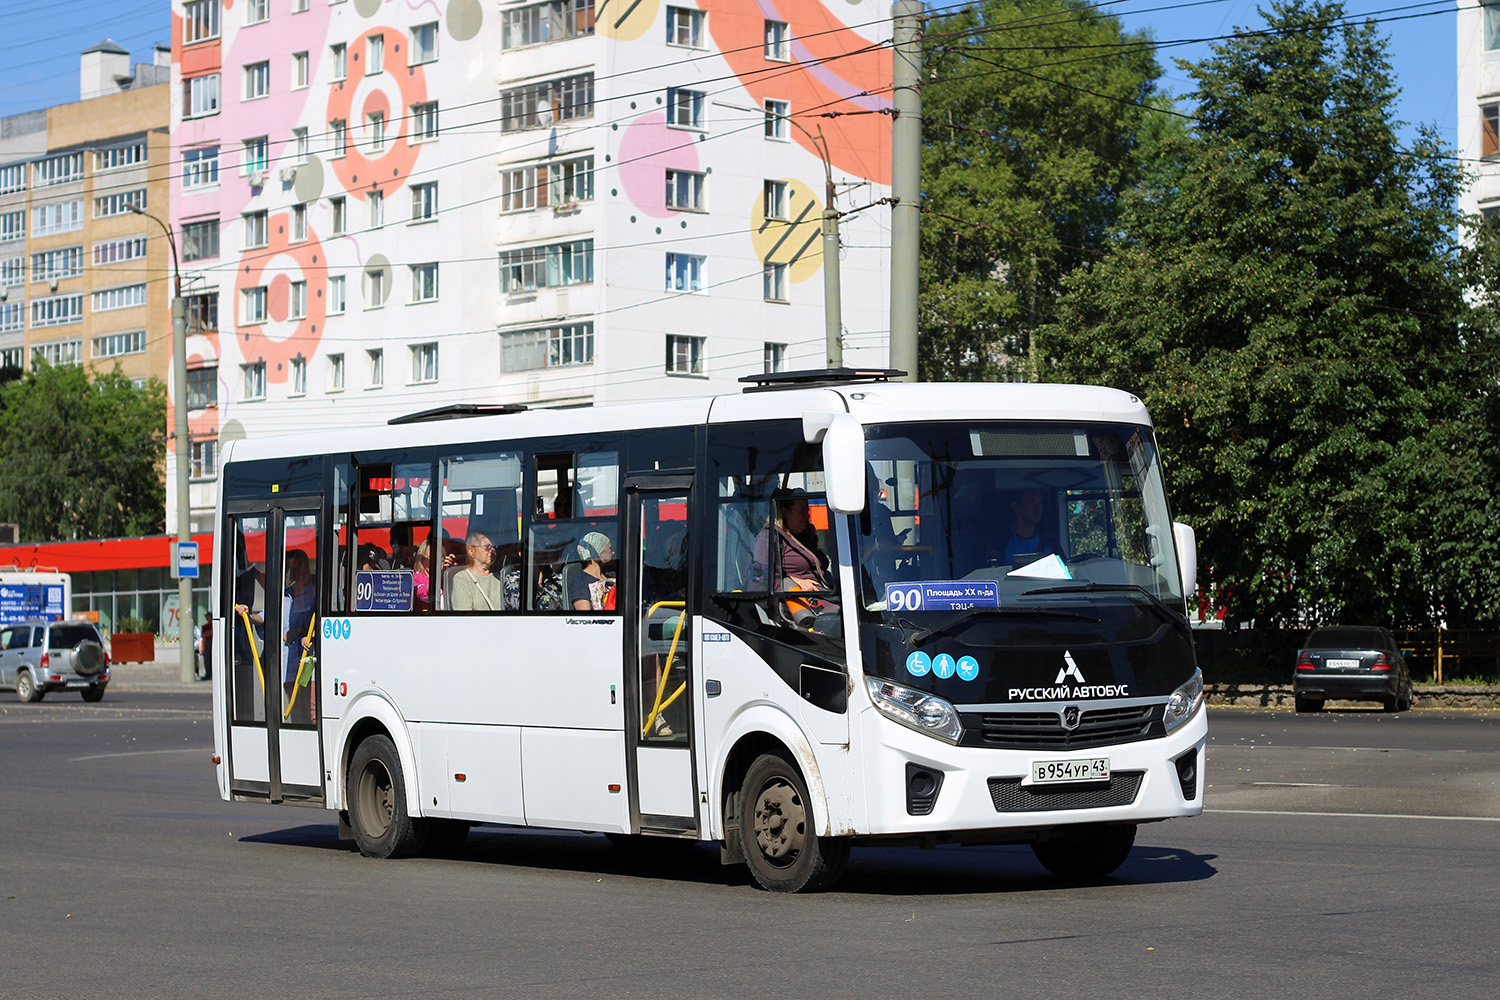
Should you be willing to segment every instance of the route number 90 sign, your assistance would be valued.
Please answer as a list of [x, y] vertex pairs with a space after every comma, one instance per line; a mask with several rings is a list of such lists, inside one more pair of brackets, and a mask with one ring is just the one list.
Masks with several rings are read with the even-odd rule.
[[920, 582], [890, 583], [886, 585], [886, 610], [901, 612], [928, 611], [958, 611], [976, 607], [1000, 607], [999, 583], [992, 581], [924, 581]]

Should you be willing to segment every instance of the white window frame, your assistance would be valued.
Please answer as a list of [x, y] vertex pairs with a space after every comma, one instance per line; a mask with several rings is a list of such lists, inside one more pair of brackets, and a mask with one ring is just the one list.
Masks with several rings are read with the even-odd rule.
[[256, 249], [268, 246], [269, 239], [268, 210], [259, 210], [241, 214], [242, 232], [242, 249]]
[[22, 240], [26, 239], [27, 229], [27, 212], [23, 207], [8, 211], [0, 211], [0, 243]]
[[706, 211], [706, 173], [699, 171], [688, 171], [668, 168], [665, 172], [665, 200], [668, 210], [700, 213]]
[[264, 360], [241, 364], [242, 382], [242, 392], [241, 401], [250, 401], [265, 400], [267, 392], [267, 364]]
[[[222, 232], [217, 218], [183, 220], [180, 226], [180, 246], [183, 261], [209, 260], [218, 258], [222, 251]], [[199, 233], [213, 235], [212, 253], [199, 252], [202, 241], [199, 237]], [[190, 246], [195, 251], [191, 257], [188, 252]], [[201, 249], [207, 248], [205, 243]]]
[[707, 96], [705, 92], [688, 88], [668, 88], [666, 95], [666, 107], [667, 123], [669, 127], [702, 131], [706, 130], [706, 114]]
[[[0, 259], [0, 288], [6, 288], [22, 286], [26, 283], [26, 258], [20, 254]], [[33, 271], [35, 271], [35, 259], [42, 254], [33, 254]], [[51, 253], [56, 251], [47, 251]]]
[[767, 179], [763, 184], [763, 215], [766, 220], [789, 221], [789, 200], [790, 186], [788, 181]]
[[590, 364], [594, 363], [594, 322], [588, 321], [546, 327], [500, 331], [501, 374], [557, 367]]
[[210, 480], [217, 477], [217, 439], [206, 439], [204, 440], [191, 440], [190, 445], [190, 480]]
[[764, 23], [764, 57], [767, 61], [784, 62], [790, 62], [790, 45], [791, 37], [788, 22], [766, 19]]
[[80, 322], [83, 316], [83, 293], [76, 292], [31, 299], [31, 328], [39, 328], [64, 325]]
[[141, 209], [147, 208], [147, 189], [143, 187], [128, 191], [116, 191], [93, 198], [93, 218], [98, 219], [131, 214], [131, 206]]
[[784, 343], [766, 342], [763, 345], [763, 373], [768, 374], [786, 371], [787, 353], [788, 345]]
[[330, 74], [330, 79], [335, 82], [347, 80], [347, 43], [335, 43], [329, 46], [331, 59]]
[[183, 115], [185, 119], [204, 117], [218, 114], [222, 103], [221, 73], [215, 72], [190, 77], [183, 81], [184, 94]]
[[409, 65], [417, 65], [431, 63], [438, 59], [438, 22], [429, 22], [423, 24], [415, 25], [411, 28], [409, 46]]
[[666, 359], [665, 374], [672, 376], [695, 377], [705, 377], [705, 357], [706, 337], [676, 334], [668, 334], [666, 338]]
[[308, 212], [306, 203], [298, 203], [290, 207], [290, 233], [289, 242], [294, 243], [306, 242], [308, 238]]
[[439, 134], [439, 106], [436, 100], [410, 105], [410, 142], [414, 144], [435, 141]]
[[411, 224], [421, 224], [435, 220], [438, 213], [438, 181], [429, 182], [410, 184], [412, 196], [411, 219]]
[[669, 46], [693, 49], [705, 49], [705, 22], [706, 16], [702, 10], [668, 5], [666, 23], [667, 37], [666, 42]]
[[252, 286], [241, 290], [240, 303], [240, 315], [237, 325], [246, 326], [262, 325], [268, 321], [267, 301], [268, 297], [268, 291], [267, 286]]
[[34, 189], [71, 183], [82, 180], [84, 174], [82, 152], [49, 157], [35, 161], [32, 166], [32, 185]]
[[788, 265], [784, 263], [776, 263], [766, 262], [763, 268], [763, 299], [768, 302], [783, 303], [789, 302], [788, 293]]
[[82, 339], [66, 339], [33, 344], [31, 350], [34, 367], [38, 358], [45, 360], [54, 367], [82, 364], [83, 344]]
[[27, 165], [23, 163], [16, 163], [0, 167], [0, 195], [24, 192], [27, 187]]
[[94, 242], [91, 251], [92, 262], [95, 267], [146, 258], [148, 237], [143, 234], [129, 237]]
[[347, 304], [346, 293], [347, 295], [345, 275], [332, 275], [327, 277], [326, 292], [327, 304], [326, 309], [327, 315], [342, 315], [346, 312]]
[[386, 139], [385, 132], [386, 121], [384, 112], [372, 111], [365, 115], [365, 127], [368, 137], [368, 148], [371, 153], [378, 154], [384, 151]]
[[292, 128], [292, 165], [301, 165], [307, 163], [310, 157], [310, 142], [308, 129], [302, 126]]
[[222, 0], [183, 0], [183, 45], [190, 45], [220, 37], [220, 13], [222, 6]]
[[93, 359], [112, 358], [145, 353], [145, 330], [134, 330], [96, 335], [92, 339], [92, 355]]
[[383, 192], [374, 189], [367, 194], [367, 229], [377, 229], [384, 226], [384, 203]]
[[289, 363], [289, 396], [305, 396], [307, 391], [307, 359], [300, 357], [293, 357]]
[[334, 119], [329, 121], [329, 153], [331, 159], [337, 159], [344, 158], [347, 154], [348, 130], [347, 121], [343, 119]]
[[384, 386], [383, 348], [366, 349], [367, 373], [366, 389], [380, 389]]
[[247, 0], [245, 11], [245, 25], [264, 23], [269, 19], [269, 0]]
[[288, 293], [288, 320], [298, 320], [306, 318], [307, 312], [307, 282], [303, 280], [290, 282]]
[[675, 252], [666, 252], [666, 291], [684, 294], [701, 294], [707, 291], [706, 267], [707, 255]]
[[342, 392], [345, 388], [345, 355], [341, 352], [327, 355], [328, 373], [327, 392]]
[[310, 84], [310, 51], [300, 51], [292, 53], [291, 62], [292, 77], [291, 82], [291, 90], [306, 89]]
[[429, 342], [409, 345], [411, 356], [411, 385], [432, 384], [439, 381], [438, 350], [438, 342]]
[[219, 160], [219, 147], [215, 145], [186, 150], [183, 154], [182, 187], [185, 192], [212, 188], [218, 186]]
[[329, 198], [330, 212], [330, 235], [342, 235], [347, 231], [348, 219], [346, 196], [340, 195]]
[[240, 172], [242, 176], [266, 172], [269, 166], [269, 136], [259, 136], [243, 140], [241, 144], [241, 165]]
[[66, 201], [37, 205], [32, 207], [31, 236], [36, 237], [74, 231], [83, 228], [84, 223], [83, 204], [82, 197]]
[[144, 140], [137, 141], [94, 150], [94, 174], [123, 169], [127, 167], [145, 163], [147, 159], [147, 148]]
[[270, 96], [270, 60], [263, 60], [258, 62], [244, 65], [242, 101], [252, 101], [265, 99]]
[[[83, 274], [83, 256], [81, 244], [67, 247], [46, 248], [32, 253], [30, 262], [32, 282], [50, 282], [79, 277]], [[0, 276], [0, 285], [16, 285], [24, 283], [24, 273], [12, 276], [18, 280]], [[24, 264], [24, 259], [17, 257], [12, 259]]]
[[365, 310], [383, 309], [388, 292], [385, 286], [386, 271], [383, 267], [367, 269], [363, 272], [364, 276]]
[[411, 291], [410, 303], [414, 304], [438, 301], [439, 295], [439, 264], [435, 262], [410, 265]]
[[366, 63], [365, 76], [380, 74], [384, 72], [384, 62], [385, 50], [383, 33], [369, 35], [366, 41]]
[[95, 290], [91, 293], [91, 312], [98, 313], [146, 306], [146, 285], [142, 283], [134, 284]]
[[773, 141], [790, 141], [790, 102], [776, 99], [767, 99], [762, 103], [765, 117], [764, 138]]

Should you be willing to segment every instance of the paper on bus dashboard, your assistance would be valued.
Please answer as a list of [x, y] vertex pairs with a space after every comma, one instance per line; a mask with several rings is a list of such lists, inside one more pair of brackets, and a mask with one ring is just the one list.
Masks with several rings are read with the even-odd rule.
[[1015, 577], [1069, 580], [1073, 579], [1072, 573], [1060, 557], [1056, 554], [1052, 554], [1033, 561], [1010, 571], [1006, 576]]
[[976, 607], [1000, 607], [999, 585], [996, 581], [949, 580], [945, 581], [917, 581], [886, 584], [886, 608], [893, 611], [956, 611]]

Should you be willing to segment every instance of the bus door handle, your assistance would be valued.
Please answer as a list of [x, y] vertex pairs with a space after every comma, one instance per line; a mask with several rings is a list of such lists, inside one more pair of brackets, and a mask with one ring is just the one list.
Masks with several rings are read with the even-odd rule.
[[707, 679], [705, 682], [705, 693], [707, 697], [715, 697], [720, 695], [722, 690], [721, 681], [714, 679]]

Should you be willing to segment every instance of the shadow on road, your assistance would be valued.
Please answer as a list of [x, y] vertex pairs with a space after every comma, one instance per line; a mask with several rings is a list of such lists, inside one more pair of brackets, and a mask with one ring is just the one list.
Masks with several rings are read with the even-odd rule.
[[[1045, 871], [1026, 845], [971, 847], [945, 846], [929, 850], [913, 847], [856, 847], [836, 893], [866, 895], [964, 895], [1051, 891], [1087, 886], [1157, 885], [1198, 881], [1216, 876], [1215, 855], [1197, 854], [1177, 847], [1137, 845], [1124, 865], [1111, 877], [1091, 882], [1062, 880]], [[487, 825], [473, 828], [463, 849], [450, 859], [424, 859], [419, 863], [442, 864], [465, 863], [709, 885], [748, 886], [752, 882], [744, 865], [722, 866], [717, 845], [651, 838], [620, 847], [598, 834]], [[352, 841], [339, 841], [335, 824], [310, 824], [241, 837], [243, 843], [317, 849], [346, 854], [356, 854]]]

